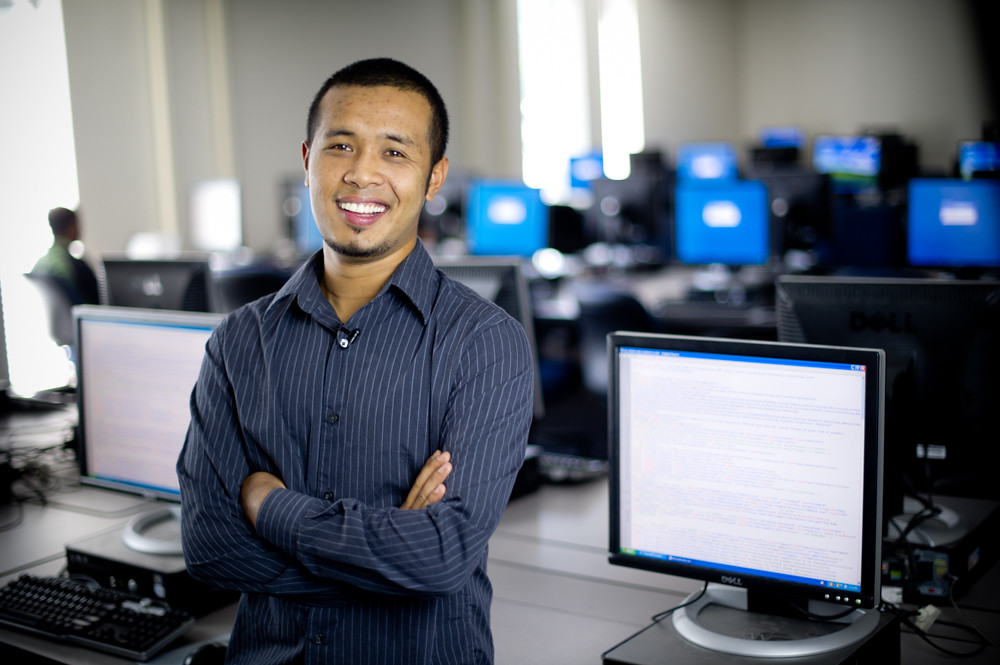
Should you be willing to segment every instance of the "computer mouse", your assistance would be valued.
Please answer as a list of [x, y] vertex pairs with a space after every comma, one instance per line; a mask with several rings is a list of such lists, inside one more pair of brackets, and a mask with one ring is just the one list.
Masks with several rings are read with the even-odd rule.
[[183, 665], [223, 665], [227, 648], [227, 644], [220, 642], [209, 642], [196, 647], [188, 654], [183, 662]]

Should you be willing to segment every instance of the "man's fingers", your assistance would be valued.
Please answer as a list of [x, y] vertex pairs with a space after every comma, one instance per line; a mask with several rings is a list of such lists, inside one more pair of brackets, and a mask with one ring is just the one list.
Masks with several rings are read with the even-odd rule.
[[443, 480], [449, 475], [452, 469], [450, 462], [450, 453], [438, 451], [426, 461], [401, 507], [405, 509], [417, 509], [425, 507], [439, 500], [444, 496], [445, 488], [442, 484]]

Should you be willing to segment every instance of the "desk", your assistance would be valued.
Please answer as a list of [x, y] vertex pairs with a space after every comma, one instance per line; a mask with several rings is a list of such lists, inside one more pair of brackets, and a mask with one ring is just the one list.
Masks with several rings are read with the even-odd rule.
[[[490, 544], [489, 572], [495, 586], [492, 616], [497, 665], [546, 663], [552, 665], [600, 664], [600, 654], [647, 624], [652, 615], [677, 604], [700, 584], [694, 581], [613, 566], [606, 562], [607, 518], [607, 482], [599, 480], [579, 485], [547, 486], [510, 503]], [[144, 508], [143, 500], [106, 490], [75, 487], [56, 496], [47, 506], [25, 503], [25, 520], [17, 529], [0, 533], [0, 584], [23, 571], [43, 575], [57, 575], [65, 564], [62, 547], [67, 540], [123, 523], [131, 512]], [[961, 599], [968, 615], [995, 640], [1000, 636], [1000, 571], [996, 565]], [[64, 663], [123, 664], [121, 659], [85, 650], [50, 643], [12, 631], [0, 630], [0, 643], [10, 643]], [[158, 665], [178, 664], [193, 644], [227, 634], [235, 612], [232, 605], [200, 619], [195, 628], [172, 649], [151, 662]], [[957, 660], [939, 654], [915, 636], [904, 632], [901, 640], [902, 662], [910, 665], [953, 663]], [[993, 647], [964, 663], [1000, 663], [1000, 648]], [[947, 645], [956, 650], [969, 650], [969, 644], [954, 640]], [[954, 610], [945, 609], [944, 617], [957, 621]], [[4, 658], [4, 645], [0, 644], [0, 661], [15, 662]], [[80, 505], [89, 507], [89, 512], [81, 512]]]

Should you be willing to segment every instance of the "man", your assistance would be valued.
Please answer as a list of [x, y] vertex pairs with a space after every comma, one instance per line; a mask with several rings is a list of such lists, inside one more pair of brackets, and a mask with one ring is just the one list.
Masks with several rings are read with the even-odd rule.
[[66, 296], [71, 305], [84, 304], [98, 304], [99, 294], [97, 279], [90, 267], [82, 260], [71, 255], [69, 249], [71, 243], [79, 239], [80, 235], [79, 215], [74, 211], [60, 206], [49, 211], [48, 222], [53, 235], [53, 243], [45, 255], [38, 259], [32, 270], [32, 274], [48, 276]]
[[489, 617], [492, 590], [486, 574], [487, 543], [497, 524], [523, 459], [532, 406], [532, 360], [523, 328], [500, 309], [437, 271], [417, 236], [419, 213], [447, 178], [447, 113], [437, 89], [420, 74], [395, 60], [361, 60], [335, 74], [319, 90], [310, 109], [302, 159], [313, 211], [326, 245], [276, 293], [232, 313], [213, 334], [192, 400], [192, 421], [178, 467], [182, 490], [184, 550], [189, 571], [197, 578], [242, 592], [227, 658], [235, 663], [491, 663], [494, 657]]

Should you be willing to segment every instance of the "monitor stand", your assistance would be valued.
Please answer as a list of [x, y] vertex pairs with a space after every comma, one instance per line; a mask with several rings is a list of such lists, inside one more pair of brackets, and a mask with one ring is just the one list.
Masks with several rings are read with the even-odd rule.
[[[804, 634], [800, 636], [788, 629], [792, 623], [804, 623], [791, 618], [781, 626], [779, 639], [770, 639], [750, 624], [753, 613], [749, 612], [738, 621], [747, 625], [726, 632], [735, 632], [741, 637], [708, 628], [701, 619], [702, 611], [713, 605], [744, 611], [748, 610], [748, 595], [745, 589], [710, 583], [703, 595], [698, 591], [686, 600], [694, 602], [673, 612], [673, 626], [677, 633], [687, 641], [710, 650], [747, 657], [804, 657], [847, 648], [864, 640], [877, 630], [881, 621], [877, 609], [870, 610], [856, 609], [837, 620], [820, 624], [808, 623], [829, 628], [836, 624], [836, 629], [825, 634]], [[810, 601], [809, 612], [820, 615], [840, 615], [846, 608], [842, 605]], [[782, 617], [774, 616], [775, 620], [782, 621]]]
[[182, 555], [180, 528], [181, 510], [179, 504], [157, 508], [138, 514], [131, 518], [122, 531], [122, 541], [132, 551], [150, 554], [171, 555]]

